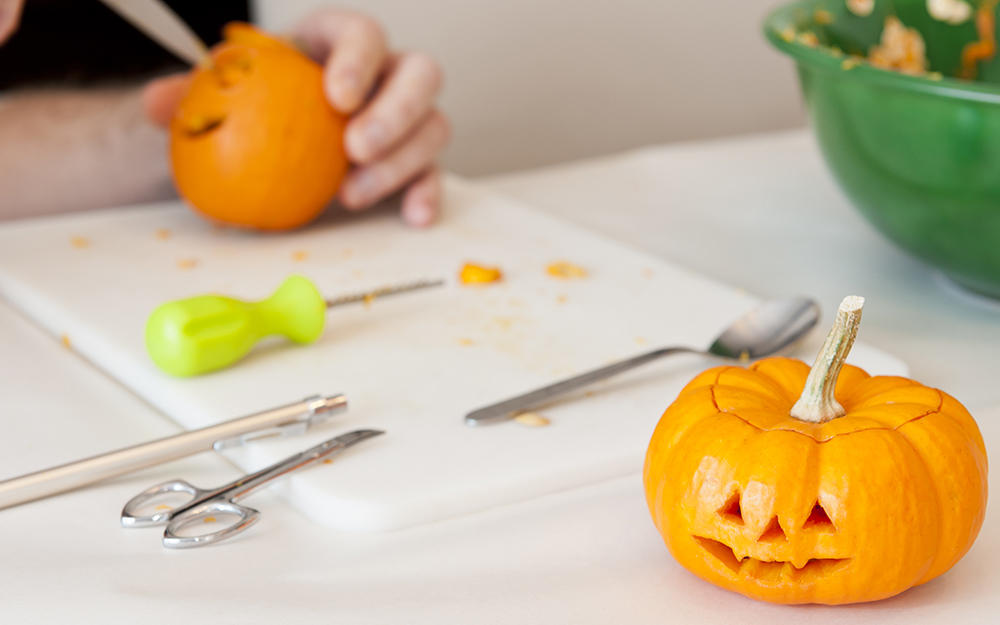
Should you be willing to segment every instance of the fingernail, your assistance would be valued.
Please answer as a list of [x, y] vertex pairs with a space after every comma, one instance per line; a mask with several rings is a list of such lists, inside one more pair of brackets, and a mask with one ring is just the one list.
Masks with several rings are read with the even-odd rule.
[[327, 91], [333, 105], [341, 112], [347, 114], [353, 113], [360, 102], [361, 98], [360, 89], [360, 77], [356, 71], [350, 70], [344, 70], [335, 76], [329, 84]]
[[357, 95], [360, 91], [361, 87], [360, 82], [360, 77], [357, 71], [352, 69], [349, 69], [342, 72], [339, 82], [340, 82], [342, 89], [353, 95]]
[[363, 171], [356, 174], [351, 178], [348, 190], [348, 201], [353, 205], [357, 207], [363, 207], [372, 201], [377, 191], [378, 182], [376, 176], [371, 171]]
[[387, 132], [383, 123], [377, 120], [371, 120], [364, 126], [363, 135], [368, 146], [370, 152], [376, 152], [382, 148], [386, 142]]
[[433, 212], [430, 206], [423, 202], [418, 202], [409, 206], [405, 216], [406, 221], [411, 225], [420, 227], [429, 225], [433, 220]]

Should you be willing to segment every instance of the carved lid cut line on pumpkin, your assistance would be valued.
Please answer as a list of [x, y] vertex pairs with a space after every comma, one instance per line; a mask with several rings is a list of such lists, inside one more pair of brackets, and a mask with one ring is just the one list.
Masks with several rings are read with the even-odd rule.
[[[822, 424], [813, 424], [799, 421], [791, 418], [767, 427], [762, 427], [752, 420], [736, 412], [720, 410], [720, 414], [730, 415], [739, 419], [745, 423], [761, 432], [778, 431], [784, 431], [796, 433], [810, 438], [820, 444], [828, 442], [835, 438], [872, 430], [895, 431], [905, 425], [936, 414], [941, 414], [940, 409], [930, 408], [912, 416], [894, 426], [889, 426], [874, 420], [849, 415], [836, 421]], [[915, 404], [911, 406], [923, 407]]]

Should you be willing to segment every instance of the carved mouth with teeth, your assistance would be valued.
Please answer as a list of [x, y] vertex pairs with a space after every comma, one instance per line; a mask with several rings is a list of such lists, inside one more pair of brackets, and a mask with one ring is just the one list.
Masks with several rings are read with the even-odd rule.
[[[807, 582], [811, 579], [822, 578], [847, 568], [851, 562], [850, 558], [811, 557], [807, 558], [781, 558], [778, 554], [790, 552], [788, 538], [777, 517], [773, 517], [754, 543], [742, 548], [732, 546], [737, 540], [726, 543], [723, 534], [739, 539], [744, 539], [745, 523], [741, 511], [739, 494], [735, 493], [717, 513], [717, 532], [709, 532], [715, 537], [693, 534], [692, 539], [700, 546], [711, 561], [720, 564], [737, 576], [746, 576], [762, 582], [778, 582], [785, 580], [796, 582]], [[836, 529], [823, 507], [817, 501], [800, 531], [814, 536], [836, 534]]]
[[792, 581], [803, 581], [811, 577], [824, 577], [847, 567], [852, 561], [848, 558], [810, 558], [802, 567], [797, 567], [790, 561], [773, 561], [757, 559], [749, 556], [739, 559], [733, 549], [724, 543], [708, 538], [692, 536], [704, 550], [734, 573], [748, 576], [761, 580], [776, 580], [782, 578]]

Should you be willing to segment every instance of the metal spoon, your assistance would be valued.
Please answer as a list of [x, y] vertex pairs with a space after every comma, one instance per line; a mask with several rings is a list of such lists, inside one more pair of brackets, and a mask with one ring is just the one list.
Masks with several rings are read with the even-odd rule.
[[707, 351], [684, 347], [662, 348], [570, 378], [517, 397], [473, 411], [465, 416], [465, 423], [470, 426], [485, 425], [511, 419], [519, 413], [539, 407], [557, 397], [675, 353], [696, 353], [743, 361], [761, 358], [787, 350], [802, 340], [818, 322], [821, 308], [814, 301], [799, 297], [766, 300], [738, 320], [720, 335]]

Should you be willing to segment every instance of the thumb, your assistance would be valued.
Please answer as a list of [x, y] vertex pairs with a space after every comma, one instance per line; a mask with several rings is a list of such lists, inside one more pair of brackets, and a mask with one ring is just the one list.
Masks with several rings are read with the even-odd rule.
[[187, 92], [190, 82], [188, 74], [176, 74], [152, 80], [145, 85], [142, 92], [142, 101], [144, 112], [151, 123], [162, 128], [167, 128], [174, 113], [181, 100]]

